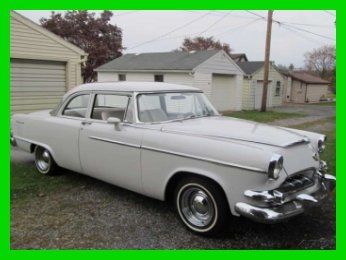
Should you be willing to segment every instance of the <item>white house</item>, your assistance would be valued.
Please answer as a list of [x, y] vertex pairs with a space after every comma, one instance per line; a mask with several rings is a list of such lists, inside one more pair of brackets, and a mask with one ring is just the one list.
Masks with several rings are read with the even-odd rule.
[[66, 41], [16, 12], [11, 11], [10, 44], [10, 55], [11, 59], [10, 63], [11, 75], [11, 113], [25, 113], [37, 110], [54, 108], [66, 91], [71, 88], [82, 83], [81, 72], [81, 63], [86, 59], [87, 55], [83, 50]]
[[199, 88], [204, 91], [211, 101], [219, 111], [238, 110], [242, 110], [242, 100], [243, 72], [236, 63], [224, 51], [216, 50], [206, 50], [208, 51], [185, 52], [175, 51], [177, 52], [155, 53], [129, 54], [124, 55], [101, 66], [96, 69], [99, 82], [112, 81], [153, 81], [173, 83], [193, 86]]
[[312, 75], [304, 71], [290, 71], [285, 74], [286, 79], [285, 98], [287, 102], [300, 103], [310, 103], [319, 102], [322, 98], [326, 98], [328, 92], [328, 88], [329, 82], [317, 76]]
[[[237, 62], [238, 66], [243, 70], [245, 74], [243, 82], [242, 109], [247, 110], [253, 110], [260, 109], [262, 101], [263, 88], [264, 68], [264, 61], [251, 61], [249, 62], [245, 61], [243, 62]], [[269, 71], [269, 80], [267, 96], [267, 107], [281, 106], [283, 101], [284, 85], [285, 80], [283, 76], [274, 65], [270, 62]]]

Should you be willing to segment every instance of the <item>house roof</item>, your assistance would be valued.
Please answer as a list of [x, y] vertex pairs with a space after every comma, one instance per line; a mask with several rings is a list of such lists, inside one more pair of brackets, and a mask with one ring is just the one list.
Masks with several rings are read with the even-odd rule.
[[246, 73], [244, 74], [250, 75], [257, 71], [258, 70], [262, 67], [264, 66], [264, 61], [247, 61], [245, 62], [237, 62], [237, 65]]
[[11, 17], [12, 17], [29, 27], [34, 30], [59, 43], [69, 49], [79, 54], [79, 55], [83, 55], [86, 56], [87, 54], [85, 51], [80, 48], [70, 43], [59, 36], [53, 33], [39, 25], [29, 19], [18, 13], [14, 11], [11, 11]]
[[241, 58], [244, 58], [246, 62], [247, 60], [248, 62], [248, 59], [245, 53], [231, 53], [230, 56], [233, 60], [238, 61], [240, 61]]
[[161, 71], [170, 70], [192, 70], [196, 67], [216, 54], [221, 50], [207, 50], [205, 51], [187, 52], [177, 51], [171, 52], [167, 52], [132, 54], [126, 54], [107, 63], [97, 68], [96, 71], [129, 71], [138, 70], [136, 71], [145, 70]]
[[319, 77], [311, 74], [304, 71], [292, 71], [285, 73], [286, 76], [290, 76], [295, 79], [299, 81], [301, 81], [308, 84], [329, 84], [330, 82]]

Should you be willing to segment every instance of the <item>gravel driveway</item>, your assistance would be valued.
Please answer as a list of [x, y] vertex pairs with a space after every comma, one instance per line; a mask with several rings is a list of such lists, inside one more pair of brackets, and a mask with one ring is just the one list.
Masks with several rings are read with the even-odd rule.
[[304, 104], [293, 104], [289, 103], [279, 107], [273, 108], [272, 111], [291, 113], [300, 113], [306, 115], [305, 117], [297, 118], [292, 118], [274, 121], [269, 124], [275, 125], [282, 126], [292, 126], [301, 124], [315, 121], [327, 118], [334, 117], [336, 114], [336, 106], [324, 106], [309, 104], [308, 105]]
[[[321, 207], [313, 208], [302, 215], [280, 224], [268, 225], [255, 223], [244, 218], [232, 217], [231, 222], [227, 230], [217, 238], [207, 238], [196, 235], [186, 230], [179, 221], [170, 205], [166, 203], [151, 199], [88, 177], [67, 171], [63, 171], [61, 175], [46, 178], [57, 178], [68, 183], [73, 183], [73, 186], [66, 187], [62, 186], [58, 192], [49, 192], [32, 196], [20, 202], [12, 197], [11, 212], [11, 249], [32, 248], [136, 248], [201, 249], [229, 249], [233, 248], [244, 249], [287, 249], [322, 248], [335, 249], [335, 196], [331, 197], [322, 203]], [[309, 117], [320, 116], [328, 117], [333, 116], [333, 109], [328, 107], [318, 107], [310, 105], [304, 107], [304, 113], [309, 113]], [[32, 167], [33, 163], [32, 155], [13, 149], [11, 155], [12, 162], [19, 162]], [[287, 106], [281, 109], [296, 111], [302, 109], [298, 106]]]

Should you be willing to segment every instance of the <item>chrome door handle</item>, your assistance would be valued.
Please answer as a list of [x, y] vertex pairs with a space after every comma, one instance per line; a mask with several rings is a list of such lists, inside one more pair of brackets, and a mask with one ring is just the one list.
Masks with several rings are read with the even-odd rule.
[[93, 122], [82, 121], [81, 124], [84, 125], [91, 125], [92, 123]]

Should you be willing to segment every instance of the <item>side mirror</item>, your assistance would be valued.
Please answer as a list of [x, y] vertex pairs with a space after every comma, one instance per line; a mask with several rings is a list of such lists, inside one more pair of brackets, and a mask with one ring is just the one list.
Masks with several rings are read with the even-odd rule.
[[114, 117], [110, 117], [107, 119], [107, 123], [112, 124], [114, 124], [116, 130], [119, 131], [121, 130], [121, 120], [118, 118]]

